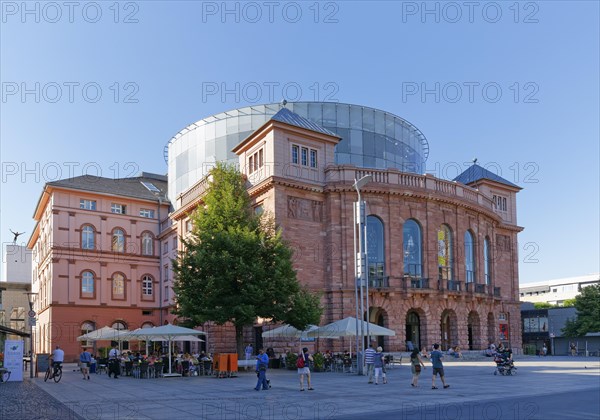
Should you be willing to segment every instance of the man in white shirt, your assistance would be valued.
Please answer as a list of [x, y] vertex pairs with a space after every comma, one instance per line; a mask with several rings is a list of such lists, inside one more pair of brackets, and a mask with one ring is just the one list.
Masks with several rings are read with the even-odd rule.
[[120, 352], [117, 347], [117, 344], [113, 344], [112, 348], [109, 352], [109, 374], [108, 372], [109, 379], [113, 373], [116, 380], [120, 374], [120, 359], [119, 361]]
[[53, 377], [57, 373], [58, 369], [60, 366], [64, 361], [64, 351], [57, 345], [55, 349], [52, 353]]

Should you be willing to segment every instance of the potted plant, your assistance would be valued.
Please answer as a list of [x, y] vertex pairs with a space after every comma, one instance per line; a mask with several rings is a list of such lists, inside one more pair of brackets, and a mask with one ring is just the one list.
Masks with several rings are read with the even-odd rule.
[[288, 352], [286, 355], [286, 366], [288, 370], [293, 370], [297, 369], [296, 364], [298, 356], [297, 354], [292, 352]]
[[314, 354], [313, 355], [313, 364], [315, 372], [323, 372], [324, 370], [324, 365], [325, 359], [322, 353], [316, 353]]

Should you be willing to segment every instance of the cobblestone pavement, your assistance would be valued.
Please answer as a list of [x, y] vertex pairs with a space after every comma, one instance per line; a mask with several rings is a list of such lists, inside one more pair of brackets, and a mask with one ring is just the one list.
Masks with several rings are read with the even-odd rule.
[[[44, 391], [36, 382], [27, 378], [22, 382], [16, 382], [0, 383], [0, 420], [53, 420], [57, 419], [80, 420], [85, 418], [78, 415], [67, 406], [56, 399]], [[45, 384], [49, 386], [61, 386], [53, 382]], [[43, 379], [40, 385], [44, 384]]]
[[[388, 370], [388, 384], [370, 385], [365, 377], [346, 373], [312, 373], [314, 390], [301, 392], [297, 375], [294, 370], [268, 370], [273, 388], [267, 391], [255, 392], [256, 376], [251, 372], [240, 372], [236, 378], [219, 379], [211, 377], [140, 379], [122, 376], [118, 379], [109, 379], [105, 374], [92, 376], [91, 381], [85, 381], [67, 365], [60, 384], [45, 383], [39, 378], [32, 383], [23, 383], [21, 392], [16, 388], [9, 397], [18, 401], [8, 407], [18, 416], [6, 415], [2, 418], [16, 419], [29, 412], [28, 419], [47, 418], [79, 418], [67, 411], [51, 412], [42, 410], [43, 402], [54, 403], [53, 410], [65, 410], [69, 408], [84, 419], [168, 419], [187, 418], [215, 420], [247, 420], [359, 419], [377, 418], [379, 413], [385, 418], [452, 420], [508, 419], [549, 420], [542, 406], [548, 399], [561, 399], [560, 395], [552, 396], [563, 390], [574, 393], [580, 391], [586, 395], [600, 394], [600, 358], [516, 357], [517, 376], [494, 376], [495, 365], [491, 359], [464, 361], [448, 360], [445, 364], [447, 382], [451, 385], [449, 389], [431, 389], [431, 364], [426, 362], [427, 367], [421, 375], [418, 388], [412, 388], [410, 368], [406, 363]], [[598, 405], [583, 399], [573, 412], [577, 419], [598, 418]], [[46, 391], [66, 405], [58, 405], [55, 401], [42, 394]], [[498, 405], [499, 400], [511, 400], [518, 405]], [[30, 392], [36, 404], [26, 405]]]

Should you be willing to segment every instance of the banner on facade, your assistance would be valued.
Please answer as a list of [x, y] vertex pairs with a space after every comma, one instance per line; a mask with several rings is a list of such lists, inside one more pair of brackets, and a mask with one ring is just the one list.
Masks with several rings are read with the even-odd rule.
[[502, 341], [507, 341], [509, 336], [509, 329], [508, 324], [499, 324], [499, 339]]
[[11, 372], [9, 381], [23, 381], [23, 367], [24, 345], [24, 340], [5, 340], [4, 359], [4, 367], [8, 369]]

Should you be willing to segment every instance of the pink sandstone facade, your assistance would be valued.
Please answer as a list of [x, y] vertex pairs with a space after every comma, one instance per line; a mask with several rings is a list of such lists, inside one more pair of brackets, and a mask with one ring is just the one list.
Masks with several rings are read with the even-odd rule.
[[[92, 177], [79, 177], [76, 182], [62, 181], [46, 184], [33, 216], [37, 224], [27, 246], [34, 252], [32, 289], [37, 293], [35, 305], [38, 319], [34, 334], [36, 353], [50, 353], [56, 344], [65, 349], [66, 361], [74, 360], [81, 351], [81, 344], [75, 338], [91, 330], [111, 326], [133, 330], [142, 326], [159, 325], [160, 317], [157, 308], [159, 303], [160, 261], [158, 234], [158, 214], [168, 215], [169, 203], [162, 201], [160, 208], [157, 199], [139, 198], [120, 191], [122, 185], [116, 180], [109, 180], [108, 191], [93, 192], [107, 179]], [[132, 179], [136, 191], [141, 180], [163, 186], [164, 182], [151, 179]], [[110, 342], [98, 342], [97, 347], [110, 346]]]
[[[283, 230], [284, 237], [295, 250], [294, 262], [299, 281], [315, 291], [322, 292], [324, 311], [321, 325], [355, 314], [353, 227], [353, 206], [358, 197], [352, 183], [366, 174], [372, 175], [374, 180], [362, 189], [362, 197], [367, 203], [367, 215], [378, 218], [383, 228], [383, 270], [370, 279], [368, 320], [396, 331], [396, 337], [378, 338], [386, 351], [405, 351], [408, 341], [421, 347], [440, 343], [444, 349], [457, 345], [466, 350], [485, 349], [490, 342], [502, 341], [518, 352], [521, 348], [518, 284], [517, 233], [523, 229], [516, 225], [516, 194], [521, 188], [489, 179], [477, 180], [477, 189], [454, 182], [392, 170], [369, 170], [346, 165], [320, 164], [315, 168], [293, 162], [292, 150], [295, 145], [317, 151], [320, 162], [333, 161], [334, 147], [339, 138], [271, 120], [233, 149], [239, 155], [239, 166], [248, 179], [248, 190], [256, 207], [272, 213]], [[418, 276], [404, 265], [403, 225], [410, 220], [416, 222], [421, 229], [422, 265]], [[188, 217], [200, 202], [208, 181], [204, 178], [178, 197], [177, 210], [171, 216], [177, 226], [176, 230], [185, 234]], [[212, 338], [210, 348], [228, 351], [235, 351], [233, 329], [208, 325], [202, 326]], [[452, 263], [440, 267], [439, 232], [443, 228], [449, 233]], [[340, 340], [321, 340], [320, 349], [346, 350], [352, 339]], [[467, 268], [464, 234], [468, 231], [472, 236], [472, 261]], [[265, 345], [281, 351], [292, 346], [294, 341], [270, 340]], [[257, 322], [253, 331], [248, 330], [247, 341], [254, 342], [266, 327]], [[495, 205], [493, 198], [506, 200], [502, 206]]]
[[[519, 353], [521, 346], [517, 244], [516, 195], [521, 188], [484, 172], [467, 182], [452, 182], [392, 169], [380, 170], [333, 164], [335, 147], [340, 139], [335, 135], [271, 119], [234, 148], [256, 210], [272, 213], [294, 251], [294, 263], [299, 281], [313, 291], [321, 292], [324, 310], [321, 325], [356, 314], [353, 206], [358, 197], [352, 183], [367, 174], [374, 179], [360, 190], [367, 204], [369, 253], [369, 308], [363, 315], [372, 322], [396, 331], [396, 336], [377, 339], [386, 351], [405, 351], [409, 342], [422, 348], [438, 342], [445, 348], [458, 345], [465, 350], [482, 350], [491, 342], [503, 341]], [[38, 323], [34, 334], [36, 353], [48, 353], [57, 343], [64, 348], [68, 359], [74, 359], [82, 347], [76, 337], [91, 329], [116, 325], [129, 329], [178, 321], [171, 312], [175, 304], [171, 262], [183, 248], [179, 239], [191, 233], [190, 216], [200, 203], [208, 181], [204, 177], [176, 197], [175, 212], [166, 197], [166, 177], [154, 176], [117, 180], [77, 178], [47, 184], [35, 210], [37, 224], [27, 246], [34, 251], [33, 277]], [[207, 332], [206, 349], [211, 352], [236, 352], [233, 326], [218, 326], [209, 322], [199, 327]], [[245, 341], [272, 347], [279, 353], [297, 343], [281, 339], [262, 343], [261, 332], [274, 327], [259, 320], [246, 331]], [[346, 350], [354, 339], [318, 341], [319, 349]], [[140, 181], [155, 183], [158, 191], [147, 191]]]

